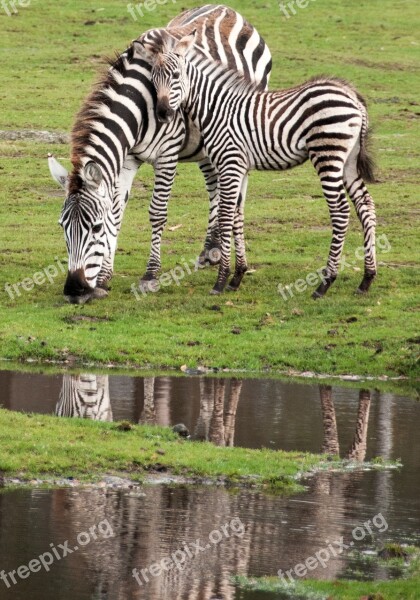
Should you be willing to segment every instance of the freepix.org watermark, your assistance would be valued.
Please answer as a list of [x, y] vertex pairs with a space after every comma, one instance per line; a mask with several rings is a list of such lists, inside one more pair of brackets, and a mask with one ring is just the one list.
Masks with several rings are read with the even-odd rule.
[[135, 567], [132, 571], [132, 575], [140, 587], [150, 582], [150, 578], [159, 577], [162, 573], [167, 572], [173, 569], [183, 570], [188, 560], [192, 560], [201, 553], [220, 543], [223, 539], [227, 539], [232, 535], [236, 537], [242, 537], [245, 532], [245, 527], [239, 518], [233, 518], [230, 522], [223, 525], [218, 529], [213, 530], [208, 537], [208, 541], [202, 543], [200, 539], [190, 543], [185, 544], [170, 555], [163, 558], [159, 561], [152, 564], [148, 567], [140, 570]]
[[289, 19], [291, 15], [296, 15], [297, 11], [296, 8], [301, 9], [307, 8], [310, 3], [316, 0], [290, 0], [287, 2], [279, 2], [279, 8], [283, 13], [285, 17]]
[[72, 547], [69, 546], [69, 542], [67, 539], [64, 543], [55, 545], [54, 543], [50, 543], [50, 550], [29, 561], [28, 565], [20, 565], [18, 568], [6, 573], [3, 569], [0, 573], [0, 578], [7, 588], [17, 584], [19, 579], [27, 579], [32, 573], [36, 573], [43, 569], [48, 573], [54, 562], [59, 561], [95, 540], [102, 538], [106, 539], [115, 536], [111, 525], [107, 519], [100, 521], [97, 525], [91, 526], [88, 531], [80, 532], [76, 538], [76, 544]]
[[[325, 275], [324, 266], [315, 271], [308, 273], [305, 278], [300, 278], [286, 285], [280, 283], [277, 287], [277, 291], [282, 297], [286, 301], [293, 297], [297, 293], [299, 294], [305, 292], [308, 288], [317, 286], [318, 285], [325, 280]], [[343, 255], [340, 260], [339, 267], [339, 272], [343, 271], [347, 268], [355, 268], [357, 262], [363, 261], [365, 252], [363, 246], [359, 246], [356, 250], [353, 258]], [[376, 248], [378, 252], [385, 253], [389, 252], [391, 249], [391, 245], [385, 233], [376, 238]]]
[[11, 16], [18, 13], [18, 7], [25, 8], [29, 6], [32, 0], [0, 0], [0, 4], [5, 13], [9, 16]]
[[47, 281], [51, 284], [54, 283], [54, 279], [61, 273], [66, 273], [66, 268], [61, 260], [57, 257], [55, 257], [56, 264], [54, 263], [46, 267], [41, 271], [36, 272], [30, 277], [25, 278], [21, 281], [13, 284], [5, 284], [4, 289], [12, 300], [17, 296], [21, 296], [22, 291], [28, 292], [33, 290], [35, 285], [39, 286], [44, 285]]
[[[176, 284], [174, 285], [180, 286], [181, 281], [185, 278], [186, 275], [191, 275], [199, 270], [206, 268], [209, 264], [200, 262], [199, 257], [187, 260], [183, 258], [181, 260], [181, 264], [168, 271], [163, 273], [155, 280], [148, 282], [142, 282], [143, 285], [139, 288], [133, 283], [130, 288], [136, 299], [138, 301], [150, 292], [156, 292], [162, 287], [166, 287]], [[220, 250], [216, 248], [209, 251], [209, 258], [215, 262], [220, 260], [221, 254]]]
[[127, 10], [134, 20], [137, 21], [138, 17], [143, 17], [145, 12], [153, 12], [157, 7], [157, 6], [166, 4], [169, 2], [176, 3], [178, 0], [147, 0], [134, 5], [131, 3], [127, 4]]
[[385, 532], [388, 528], [388, 524], [382, 513], [379, 513], [361, 525], [354, 527], [351, 533], [353, 539], [348, 544], [344, 543], [344, 537], [342, 536], [338, 539], [332, 542], [326, 540], [327, 546], [319, 550], [313, 555], [308, 557], [304, 562], [296, 564], [294, 567], [284, 572], [280, 568], [277, 573], [284, 585], [293, 585], [295, 582], [295, 577], [301, 578], [306, 576], [309, 571], [313, 571], [320, 566], [325, 569], [330, 559], [339, 556], [346, 550], [351, 549], [354, 545], [355, 541], [362, 541], [368, 534], [372, 535], [375, 531], [381, 533]]

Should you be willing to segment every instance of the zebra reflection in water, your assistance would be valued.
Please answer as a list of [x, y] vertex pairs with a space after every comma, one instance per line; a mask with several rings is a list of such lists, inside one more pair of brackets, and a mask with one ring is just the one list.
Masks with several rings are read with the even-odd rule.
[[[234, 446], [236, 416], [244, 381], [233, 379], [228, 383], [223, 379], [201, 378], [199, 384], [199, 394], [200, 408], [198, 417], [191, 429], [193, 439], [209, 441], [218, 446]], [[80, 375], [64, 375], [61, 391], [55, 412], [57, 416], [86, 418], [101, 421], [113, 421], [113, 416], [109, 388], [109, 375], [82, 374]], [[143, 408], [138, 419], [140, 423], [152, 425], [171, 426], [170, 405], [175, 400], [172, 386], [157, 386], [155, 377], [146, 377], [142, 379], [143, 391]], [[336, 419], [336, 415], [331, 386], [320, 385], [319, 390], [322, 415], [323, 436], [322, 453], [340, 455], [340, 449]], [[366, 454], [367, 436], [371, 397], [370, 391], [360, 389], [357, 417], [352, 443], [343, 457], [364, 462]]]
[[[209, 441], [218, 446], [234, 446], [234, 441], [236, 418], [236, 414], [242, 387], [242, 380], [232, 379], [229, 386], [225, 386], [226, 380], [222, 379], [202, 378], [199, 383], [200, 411], [195, 427], [191, 431], [193, 440]], [[167, 426], [167, 422], [162, 422], [158, 415], [157, 396], [155, 389], [155, 377], [144, 378], [144, 405], [139, 421], [143, 424]], [[167, 392], [169, 396], [168, 400], [171, 401], [171, 387]]]
[[233, 446], [236, 421], [236, 414], [242, 388], [242, 380], [231, 379], [229, 390], [227, 394], [227, 404], [225, 410], [225, 398], [226, 394], [225, 385], [225, 380], [209, 379], [200, 379], [200, 412], [195, 431], [195, 439], [210, 441], [216, 445], [221, 446]]
[[62, 417], [75, 417], [84, 418], [101, 421], [112, 421], [113, 417], [110, 399], [109, 388], [109, 375], [102, 375], [82, 374], [80, 375], [64, 375], [60, 395], [55, 411], [56, 415]]
[[[362, 389], [359, 392], [359, 403], [355, 431], [351, 445], [343, 457], [349, 459], [363, 462], [365, 460], [367, 447], [367, 436], [371, 397], [370, 391]], [[327, 385], [319, 385], [323, 423], [324, 437], [322, 449], [323, 453], [334, 455], [340, 454], [335, 408], [332, 395], [332, 387]]]
[[[225, 380], [207, 379], [200, 379], [200, 411], [196, 424], [193, 438], [200, 440], [206, 440], [220, 446], [234, 446], [234, 440], [237, 409], [242, 387], [242, 381], [233, 379], [229, 386], [225, 386]], [[109, 375], [101, 375], [83, 374], [81, 375], [64, 375], [61, 391], [55, 412], [57, 416], [66, 417], [76, 417], [102, 421], [113, 421], [113, 416], [109, 388]], [[157, 409], [157, 396], [155, 388], [155, 377], [144, 377], [143, 382], [143, 408], [138, 423], [167, 426], [172, 424], [167, 422], [162, 422], [162, 416]], [[169, 405], [172, 399], [172, 391], [170, 387], [166, 391], [165, 404]], [[227, 394], [224, 387], [228, 387]]]

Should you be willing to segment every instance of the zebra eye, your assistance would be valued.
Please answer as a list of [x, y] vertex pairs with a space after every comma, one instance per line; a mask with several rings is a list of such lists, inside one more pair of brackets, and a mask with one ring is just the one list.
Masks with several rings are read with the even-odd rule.
[[177, 80], [179, 80], [180, 76], [180, 72], [179, 71], [175, 71], [172, 76], [172, 79]]
[[94, 225], [92, 228], [92, 232], [96, 234], [100, 232], [102, 229], [102, 223], [101, 223]]

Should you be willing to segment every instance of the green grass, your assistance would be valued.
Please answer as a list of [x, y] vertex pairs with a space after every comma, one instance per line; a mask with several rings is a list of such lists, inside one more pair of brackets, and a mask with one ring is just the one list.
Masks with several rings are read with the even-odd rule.
[[418, 592], [420, 584], [420, 575], [418, 571], [417, 574], [403, 580], [378, 581], [372, 582], [346, 581], [342, 580], [332, 581], [305, 580], [288, 589], [284, 586], [267, 580], [259, 582], [251, 580], [247, 582], [242, 578], [238, 578], [237, 584], [246, 589], [257, 590], [276, 593], [276, 600], [285, 600], [289, 598], [301, 600], [360, 600], [364, 598], [371, 600], [418, 600]]
[[[359, 600], [363, 599], [374, 600], [417, 600], [419, 596], [420, 582], [420, 569], [419, 548], [410, 547], [404, 550], [410, 554], [410, 564], [404, 567], [404, 577], [382, 581], [360, 581], [339, 579], [335, 581], [306, 579], [291, 585], [284, 584], [279, 578], [270, 577], [258, 578], [236, 577], [235, 581], [238, 586], [244, 589], [276, 593], [276, 599], [315, 600]], [[391, 568], [396, 561], [391, 560], [385, 561], [376, 559], [383, 569]]]
[[[368, 99], [375, 138], [380, 183], [370, 186], [378, 209], [378, 236], [389, 241], [389, 251], [378, 250], [379, 274], [368, 297], [358, 297], [354, 292], [362, 277], [362, 262], [353, 257], [363, 238], [353, 210], [344, 256], [351, 265], [343, 271], [324, 300], [313, 302], [310, 289], [286, 301], [277, 293], [277, 286], [289, 284], [319, 268], [325, 263], [331, 234], [327, 209], [316, 174], [309, 165], [284, 173], [251, 173], [246, 214], [247, 253], [253, 275], [247, 276], [240, 291], [216, 299], [208, 295], [217, 274], [208, 268], [138, 301], [129, 289], [145, 271], [150, 235], [147, 212], [153, 181], [152, 167], [142, 167], [135, 184], [120, 237], [111, 294], [106, 300], [81, 307], [66, 305], [62, 296], [63, 274], [11, 300], [4, 287], [32, 276], [66, 255], [61, 229], [57, 225], [63, 198], [50, 178], [45, 157], [51, 150], [68, 165], [69, 148], [24, 141], [0, 141], [0, 324], [1, 356], [9, 359], [74, 360], [158, 368], [202, 365], [252, 370], [284, 370], [383, 375], [418, 376], [418, 320], [419, 316], [418, 223], [419, 106], [420, 80], [418, 73], [418, 8], [416, 0], [372, 0], [365, 2], [316, 0], [287, 20], [273, 0], [262, 3], [248, 0], [230, 2], [260, 30], [271, 49], [275, 63], [270, 87], [289, 86], [315, 74], [324, 73], [349, 78]], [[44, 129], [69, 132], [75, 112], [95, 79], [100, 56], [123, 48], [148, 27], [162, 26], [181, 9], [171, 1], [135, 22], [117, 0], [104, 1], [99, 12], [95, 3], [65, 0], [59, 3], [34, 0], [13, 18], [0, 11], [2, 74], [0, 129]], [[208, 212], [203, 182], [196, 165], [181, 165], [170, 203], [168, 226], [182, 224], [181, 228], [164, 233], [162, 263], [165, 272], [199, 255]], [[182, 7], [193, 7], [197, 2], [187, 0]]]
[[128, 426], [128, 430], [122, 430], [121, 423], [104, 423], [78, 419], [60, 419], [47, 415], [14, 413], [0, 408], [0, 472], [7, 477], [18, 477], [25, 480], [36, 478], [75, 477], [92, 482], [108, 474], [122, 475], [135, 479], [142, 479], [149, 470], [166, 468], [170, 473], [190, 478], [195, 476], [213, 478], [222, 477], [231, 483], [250, 483], [286, 491], [295, 491], [299, 487], [294, 479], [297, 475], [323, 465], [328, 466], [323, 457], [307, 453], [237, 448], [220, 448], [208, 443], [194, 442], [180, 438], [169, 429], [142, 425]]

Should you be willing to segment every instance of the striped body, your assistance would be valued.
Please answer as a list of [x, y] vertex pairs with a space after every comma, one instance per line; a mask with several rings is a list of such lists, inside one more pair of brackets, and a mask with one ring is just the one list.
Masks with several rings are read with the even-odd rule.
[[[72, 156], [73, 170], [66, 185], [67, 195], [60, 221], [64, 229], [69, 257], [69, 272], [64, 291], [70, 302], [82, 302], [99, 295], [98, 288], [105, 288], [112, 275], [118, 234], [134, 177], [140, 165], [146, 162], [153, 165], [155, 172], [155, 184], [149, 211], [152, 233], [151, 249], [146, 272], [141, 281], [141, 286], [147, 287], [155, 281], [160, 265], [160, 250], [162, 233], [167, 219], [167, 205], [176, 170], [177, 160], [198, 162], [205, 178], [210, 200], [210, 215], [205, 249], [218, 242], [216, 229], [218, 197], [217, 173], [206, 156], [200, 134], [183, 112], [177, 112], [169, 124], [156, 120], [156, 94], [151, 79], [151, 67], [148, 61], [136, 56], [133, 44], [113, 63], [106, 76], [88, 98], [77, 117], [72, 134]], [[197, 42], [207, 58], [235, 67], [241, 76], [266, 88], [271, 67], [271, 56], [262, 38], [238, 13], [225, 7], [209, 5], [204, 7], [184, 12], [170, 23], [166, 30], [176, 39], [193, 30], [197, 30]], [[156, 30], [156, 38], [165, 30]]]
[[315, 298], [323, 295], [336, 277], [349, 220], [349, 207], [346, 196], [346, 191], [354, 203], [364, 231], [365, 257], [365, 276], [358, 291], [367, 291], [376, 272], [375, 251], [375, 211], [373, 202], [362, 179], [372, 180], [371, 163], [366, 150], [368, 120], [365, 102], [352, 86], [346, 82], [335, 78], [317, 78], [290, 89], [273, 92], [264, 92], [238, 79], [235, 73], [210, 63], [205, 56], [193, 61], [183, 57], [192, 47], [194, 36], [190, 34], [178, 43], [167, 39], [162, 51], [155, 55], [153, 78], [158, 94], [158, 111], [162, 97], [173, 110], [182, 105], [203, 136], [206, 152], [219, 173], [219, 224], [222, 254], [217, 282], [212, 292], [219, 293], [225, 288], [230, 269], [230, 242], [232, 230], [235, 236], [236, 266], [230, 289], [237, 289], [247, 268], [244, 245], [240, 241], [243, 224], [243, 213], [248, 173], [250, 169], [283, 170], [296, 166], [310, 159], [317, 171], [330, 212], [333, 234], [328, 261], [323, 274], [323, 281], [315, 293]]

